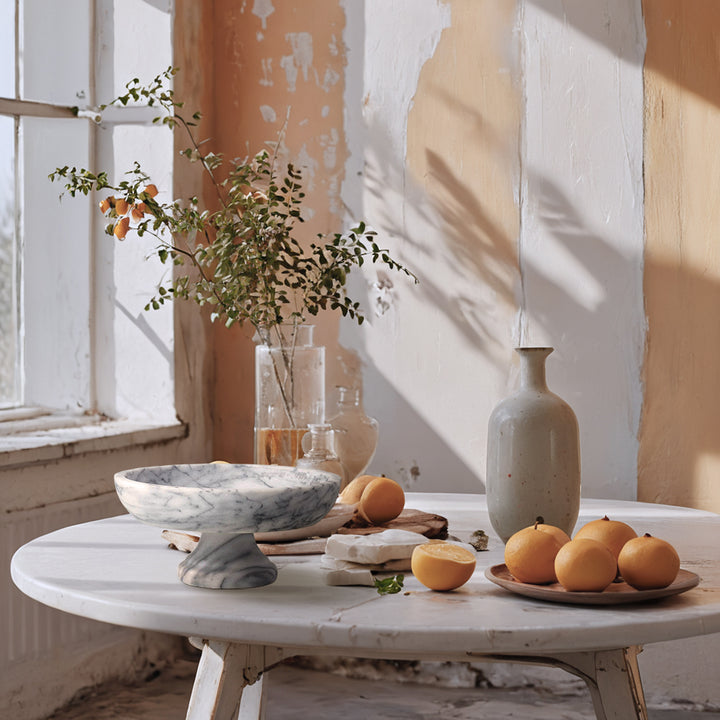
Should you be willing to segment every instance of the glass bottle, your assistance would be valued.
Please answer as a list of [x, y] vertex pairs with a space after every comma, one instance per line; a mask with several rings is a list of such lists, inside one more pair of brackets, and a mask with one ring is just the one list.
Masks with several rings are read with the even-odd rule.
[[335, 432], [335, 449], [340, 460], [345, 468], [348, 482], [352, 481], [356, 477], [364, 473], [375, 455], [379, 434], [379, 428], [377, 420], [365, 414], [361, 400], [359, 388], [337, 387], [338, 392], [337, 413], [328, 421]]
[[301, 440], [309, 425], [324, 422], [325, 406], [325, 347], [313, 345], [313, 325], [288, 324], [257, 329], [255, 356], [255, 445], [254, 462], [260, 464], [275, 464], [292, 466], [302, 454]]
[[333, 443], [333, 430], [330, 424], [325, 423], [321, 424], [309, 424], [307, 433], [302, 440], [302, 445], [305, 450], [303, 456], [297, 459], [295, 465], [299, 468], [323, 470], [337, 474], [341, 479], [341, 491], [347, 483], [346, 471], [334, 450]]

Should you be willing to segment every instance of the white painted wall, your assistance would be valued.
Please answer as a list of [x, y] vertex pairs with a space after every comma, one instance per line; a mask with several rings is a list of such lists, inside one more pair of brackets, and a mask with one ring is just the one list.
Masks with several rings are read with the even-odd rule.
[[[644, 30], [639, 0], [568, 4], [557, 0], [519, 1], [516, 23], [498, 43], [508, 55], [507, 71], [515, 74], [522, 103], [522, 127], [518, 129], [519, 172], [516, 189], [521, 230], [517, 242], [519, 261], [515, 318], [504, 313], [494, 293], [467, 259], [459, 255], [431, 203], [406, 170], [407, 123], [422, 68], [436, 49], [442, 31], [452, 22], [451, 4], [435, 0], [368, 0], [363, 7], [347, 2], [348, 24], [347, 129], [350, 152], [343, 197], [355, 216], [369, 219], [395, 254], [415, 270], [422, 281], [416, 288], [393, 274], [393, 289], [382, 291], [390, 309], [360, 329], [343, 322], [339, 341], [362, 358], [366, 410], [380, 420], [382, 440], [371, 470], [396, 477], [414, 490], [482, 490], [488, 417], [495, 404], [515, 387], [517, 366], [512, 349], [516, 344], [550, 344], [557, 349], [548, 362], [549, 385], [572, 405], [580, 421], [584, 495], [630, 499], [636, 496], [637, 435], [642, 395], [641, 374], [644, 334], [642, 294], [643, 211], [642, 154]], [[463, 138], [463, 163], [483, 163], [469, 136]], [[368, 303], [378, 298], [371, 284], [379, 278], [372, 270], [364, 278]]]
[[555, 346], [557, 352], [549, 359], [548, 372], [550, 385], [574, 407], [580, 424], [584, 495], [633, 499], [636, 495], [638, 433], [642, 396], [641, 375], [645, 327], [642, 286], [643, 220], [643, 84], [644, 30], [640, 2], [609, 0], [593, 3], [564, 3], [559, 0], [524, 2], [519, 20], [523, 46], [522, 74], [525, 103], [521, 197], [522, 234], [520, 240], [522, 289], [517, 338], [520, 343]]
[[[443, 29], [450, 24], [449, 7], [434, 0], [387, 2], [372, 0], [364, 4], [364, 15], [349, 1], [346, 6], [351, 34], [347, 37], [349, 69], [346, 84], [348, 143], [351, 152], [343, 195], [355, 218], [365, 217], [381, 234], [381, 243], [391, 249], [393, 256], [409, 265], [421, 280], [417, 286], [398, 274], [380, 275], [369, 269], [362, 280], [353, 278], [352, 294], [365, 297], [369, 311], [367, 324], [358, 329], [349, 323], [341, 324], [340, 344], [356, 352], [363, 362], [364, 405], [381, 423], [381, 440], [371, 471], [397, 478], [409, 489], [481, 490], [485, 413], [477, 411], [478, 404], [490, 412], [479, 386], [484, 382], [481, 356], [454, 316], [458, 276], [452, 257], [443, 251], [444, 240], [438, 228], [442, 225], [406, 167], [407, 123], [422, 66], [433, 54]], [[413, 23], [404, 22], [411, 14]]]

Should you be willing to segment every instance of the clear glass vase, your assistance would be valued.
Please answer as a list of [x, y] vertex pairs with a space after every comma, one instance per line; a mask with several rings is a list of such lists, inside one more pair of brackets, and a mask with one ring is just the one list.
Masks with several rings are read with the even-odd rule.
[[324, 423], [322, 424], [309, 424], [308, 433], [303, 437], [302, 444], [305, 453], [296, 462], [296, 467], [328, 471], [339, 475], [341, 479], [341, 491], [347, 483], [345, 470], [334, 448], [334, 433], [330, 424]]
[[325, 347], [313, 345], [313, 325], [288, 324], [259, 329], [256, 337], [255, 366], [255, 446], [254, 461], [259, 464], [273, 464], [293, 466], [302, 453], [301, 441], [310, 424], [320, 424], [324, 422], [325, 406]]
[[375, 454], [379, 435], [379, 428], [377, 420], [365, 414], [358, 388], [338, 387], [338, 400], [336, 414], [328, 421], [334, 430], [335, 444], [335, 450], [346, 472], [347, 482], [351, 481], [366, 470]]

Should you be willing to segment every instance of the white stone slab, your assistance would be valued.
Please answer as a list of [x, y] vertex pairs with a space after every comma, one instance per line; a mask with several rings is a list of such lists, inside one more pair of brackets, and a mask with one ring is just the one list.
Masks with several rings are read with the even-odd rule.
[[377, 565], [392, 560], [409, 558], [416, 546], [429, 541], [423, 535], [409, 531], [392, 529], [368, 535], [352, 535], [336, 534], [329, 537], [326, 546], [326, 553], [332, 557], [357, 563]]
[[374, 564], [366, 564], [337, 559], [326, 554], [321, 557], [321, 567], [329, 571], [340, 570], [361, 570], [375, 572], [409, 572], [411, 568], [411, 563], [410, 558], [404, 558], [388, 561], [384, 563]]
[[374, 577], [372, 572], [367, 569], [339, 569], [326, 571], [325, 576], [325, 584], [332, 586], [374, 586]]

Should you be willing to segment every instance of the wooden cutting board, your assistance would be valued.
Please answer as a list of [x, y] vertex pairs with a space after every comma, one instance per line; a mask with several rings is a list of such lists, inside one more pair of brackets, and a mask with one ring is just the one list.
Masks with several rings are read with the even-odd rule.
[[380, 526], [368, 524], [356, 511], [350, 521], [335, 532], [342, 534], [370, 534], [380, 532], [387, 529], [401, 529], [416, 532], [433, 539], [443, 539], [447, 537], [448, 531], [448, 523], [447, 519], [439, 515], [428, 513], [406, 508], [397, 518]]

